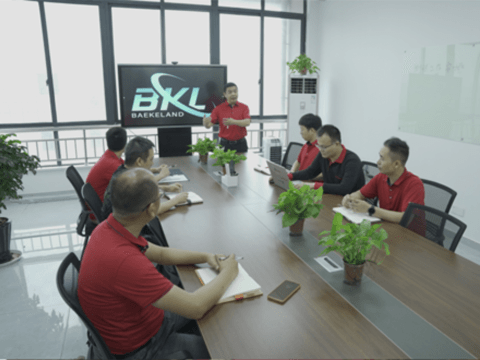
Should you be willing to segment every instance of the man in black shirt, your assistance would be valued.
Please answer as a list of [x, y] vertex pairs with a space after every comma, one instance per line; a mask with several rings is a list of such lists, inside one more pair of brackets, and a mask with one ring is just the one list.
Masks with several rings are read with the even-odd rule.
[[353, 152], [345, 148], [341, 143], [341, 135], [339, 129], [332, 125], [326, 125], [317, 130], [317, 146], [320, 152], [307, 169], [289, 174], [290, 180], [305, 180], [312, 179], [321, 174], [323, 175], [323, 181], [319, 181], [312, 183], [302, 183], [295, 186], [299, 189], [306, 184], [315, 189], [323, 186], [324, 193], [333, 194], [345, 195], [358, 190], [365, 184], [364, 175], [361, 166], [360, 158]]

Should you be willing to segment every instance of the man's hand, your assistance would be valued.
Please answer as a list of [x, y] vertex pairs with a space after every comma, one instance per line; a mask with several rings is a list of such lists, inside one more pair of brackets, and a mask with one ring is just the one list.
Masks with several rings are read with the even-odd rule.
[[301, 189], [304, 185], [307, 185], [311, 188], [309, 189], [313, 189], [315, 185], [314, 183], [308, 183], [303, 182], [299, 183], [293, 186], [297, 189]]
[[268, 181], [269, 181], [270, 184], [274, 184], [274, 182], [273, 177], [269, 177]]
[[342, 206], [344, 206], [346, 208], [351, 209], [352, 205], [352, 198], [350, 194], [346, 194], [342, 200]]
[[210, 266], [212, 268], [215, 270], [219, 270], [219, 262], [218, 258], [224, 257], [226, 255], [216, 254], [218, 255], [211, 253], [213, 254], [209, 254], [208, 257], [207, 262]]
[[236, 259], [235, 254], [232, 254], [229, 256], [224, 260], [220, 260], [218, 259], [222, 256], [216, 255], [216, 256], [219, 266], [219, 272], [221, 272], [224, 270], [228, 270], [233, 269], [233, 270], [235, 274], [235, 278], [238, 274], [238, 263]]
[[168, 166], [165, 166], [160, 169], [158, 177], [159, 179], [160, 180], [170, 175], [170, 170], [169, 172]]
[[188, 192], [183, 192], [173, 198], [174, 201], [175, 199], [176, 204], [178, 204], [186, 202], [188, 198]]
[[235, 120], [232, 118], [225, 118], [227, 119], [223, 119], [223, 125], [227, 126], [231, 125], [235, 125]]
[[213, 124], [211, 122], [211, 117], [205, 117], [204, 115], [203, 120], [203, 124], [207, 129], [210, 128]]
[[150, 171], [155, 174], [157, 173], [161, 173], [159, 172], [164, 168], [168, 168], [168, 165], [164, 164], [163, 164], [158, 167], [152, 167], [151, 166]]
[[180, 192], [182, 189], [182, 185], [180, 183], [176, 183], [165, 187], [165, 191], [170, 192]]
[[353, 200], [351, 203], [351, 208], [354, 212], [363, 213], [367, 213], [369, 208], [371, 207], [371, 204], [370, 204], [363, 200]]

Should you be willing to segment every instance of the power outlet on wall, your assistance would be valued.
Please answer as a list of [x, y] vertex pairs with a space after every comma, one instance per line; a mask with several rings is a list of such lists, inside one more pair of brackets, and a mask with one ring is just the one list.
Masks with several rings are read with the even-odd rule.
[[454, 206], [453, 205], [451, 209], [453, 214], [461, 217], [464, 217], [465, 213], [465, 209]]

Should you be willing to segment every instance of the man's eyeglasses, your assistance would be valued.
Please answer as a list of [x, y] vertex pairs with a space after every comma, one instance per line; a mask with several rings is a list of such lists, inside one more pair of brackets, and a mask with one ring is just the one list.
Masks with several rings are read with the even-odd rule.
[[317, 142], [316, 146], [319, 150], [323, 150], [323, 151], [332, 146], [336, 144], [334, 143], [333, 143], [327, 146], [322, 146], [318, 145], [318, 144]]

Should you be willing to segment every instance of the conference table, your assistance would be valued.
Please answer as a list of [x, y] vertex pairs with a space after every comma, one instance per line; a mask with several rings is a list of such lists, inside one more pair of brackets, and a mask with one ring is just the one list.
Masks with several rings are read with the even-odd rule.
[[[281, 226], [282, 213], [277, 215], [272, 206], [284, 190], [268, 183], [268, 176], [253, 170], [256, 165], [265, 164], [264, 160], [255, 154], [247, 153], [247, 160], [235, 165], [239, 178], [239, 186], [227, 188], [216, 174], [221, 168], [212, 166], [214, 160], [210, 158], [207, 166], [198, 162], [198, 156], [160, 158], [155, 161], [180, 168], [190, 181], [182, 182], [184, 191], [192, 191], [203, 197], [203, 204], [179, 207], [165, 213], [160, 217], [169, 245], [176, 248], [244, 256], [240, 262], [244, 268], [261, 286], [264, 295], [214, 306], [198, 323], [201, 332], [212, 358], [392, 358], [467, 359], [480, 358], [480, 267], [403, 227], [386, 221], [380, 222], [389, 235], [390, 256], [376, 249], [370, 255], [370, 259], [377, 262], [384, 259], [381, 265], [366, 262], [362, 283], [355, 287], [343, 283], [343, 263], [341, 257], [333, 252], [328, 255], [341, 271], [329, 272], [315, 260], [323, 249], [318, 243], [318, 233], [330, 229], [334, 215], [332, 208], [341, 203], [341, 196], [324, 194], [322, 201], [324, 207], [316, 219], [306, 219], [303, 236], [291, 237], [288, 229]], [[267, 300], [267, 295], [286, 279], [301, 284], [301, 289], [283, 305]], [[201, 286], [192, 266], [179, 266], [178, 270], [185, 290], [192, 292]]]

